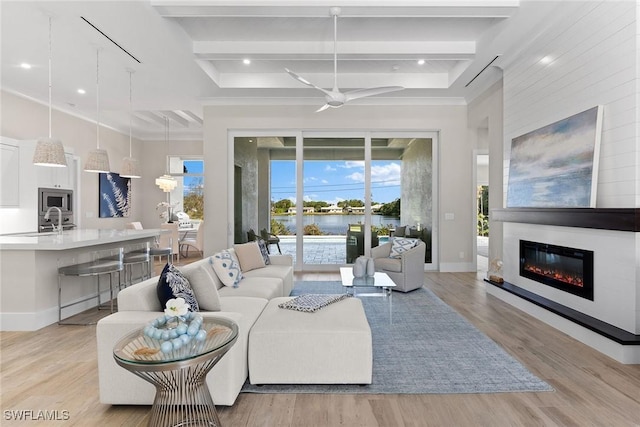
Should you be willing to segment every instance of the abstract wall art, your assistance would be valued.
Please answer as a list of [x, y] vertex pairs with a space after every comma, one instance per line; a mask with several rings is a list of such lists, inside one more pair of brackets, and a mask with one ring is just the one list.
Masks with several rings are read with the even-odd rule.
[[99, 191], [100, 195], [99, 204], [99, 218], [129, 217], [131, 204], [131, 179], [120, 177], [119, 173], [110, 172], [108, 173], [99, 173]]
[[595, 208], [596, 203], [596, 195], [600, 140], [602, 128], [602, 106], [597, 106], [590, 109], [528, 133], [512, 139], [508, 182], [507, 201], [507, 208], [530, 207], [560, 208], [573, 207]]

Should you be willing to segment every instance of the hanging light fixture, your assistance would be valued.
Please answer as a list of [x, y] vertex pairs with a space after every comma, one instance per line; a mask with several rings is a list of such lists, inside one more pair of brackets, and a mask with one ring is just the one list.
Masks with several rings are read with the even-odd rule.
[[[169, 175], [167, 166], [166, 173], [155, 180], [155, 184], [166, 193], [170, 192], [177, 187], [177, 181], [173, 177]], [[165, 138], [167, 149], [167, 156], [169, 151], [169, 119], [165, 115]]]
[[67, 167], [63, 144], [60, 140], [52, 138], [52, 68], [51, 64], [52, 62], [51, 33], [51, 17], [49, 17], [49, 40], [48, 77], [49, 117], [48, 115], [49, 129], [48, 138], [38, 138], [33, 158], [33, 165], [53, 167]]
[[100, 149], [99, 144], [99, 127], [100, 129], [99, 120], [99, 54], [100, 50], [98, 47], [96, 55], [96, 126], [97, 146], [95, 150], [90, 151], [89, 155], [85, 164], [84, 170], [87, 172], [104, 173], [110, 172], [110, 168], [108, 154], [105, 149]]
[[120, 175], [120, 176], [127, 178], [140, 178], [141, 176], [139, 170], [138, 160], [132, 157], [132, 119], [133, 115], [132, 100], [132, 74], [136, 71], [127, 67], [127, 71], [129, 74], [129, 104], [130, 108], [129, 123], [129, 157], [124, 157]]

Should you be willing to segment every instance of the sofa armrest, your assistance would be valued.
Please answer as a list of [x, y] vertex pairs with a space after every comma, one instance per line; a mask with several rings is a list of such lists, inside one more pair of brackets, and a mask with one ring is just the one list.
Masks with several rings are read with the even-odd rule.
[[382, 258], [389, 257], [391, 250], [392, 243], [390, 242], [371, 248], [371, 257], [374, 258]]
[[270, 255], [269, 258], [271, 262], [271, 264], [276, 265], [280, 265], [293, 266], [293, 257], [290, 255]]
[[157, 276], [152, 278], [125, 288], [118, 292], [117, 298], [118, 304], [118, 311], [147, 311], [162, 312], [163, 310], [157, 296], [157, 285], [159, 277]]

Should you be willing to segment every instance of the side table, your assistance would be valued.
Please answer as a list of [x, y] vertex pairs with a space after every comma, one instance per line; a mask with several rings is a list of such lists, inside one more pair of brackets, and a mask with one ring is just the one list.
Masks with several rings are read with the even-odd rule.
[[156, 386], [156, 393], [149, 423], [151, 427], [170, 426], [203, 425], [217, 427], [221, 426], [214, 404], [205, 381], [207, 374], [236, 341], [238, 334], [238, 327], [235, 322], [221, 318], [203, 318], [203, 328], [207, 333], [207, 338], [200, 342], [194, 340], [186, 346], [168, 353], [163, 353], [159, 350], [161, 341], [144, 336], [142, 327], [116, 342], [113, 353], [116, 363]]

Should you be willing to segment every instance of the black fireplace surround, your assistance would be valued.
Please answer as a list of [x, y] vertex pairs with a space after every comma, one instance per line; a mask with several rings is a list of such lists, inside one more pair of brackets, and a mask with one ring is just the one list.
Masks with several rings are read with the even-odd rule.
[[520, 275], [527, 278], [593, 301], [594, 297], [593, 276], [593, 251], [578, 249], [535, 242], [520, 240]]

